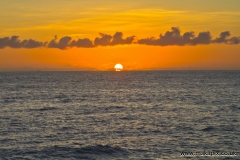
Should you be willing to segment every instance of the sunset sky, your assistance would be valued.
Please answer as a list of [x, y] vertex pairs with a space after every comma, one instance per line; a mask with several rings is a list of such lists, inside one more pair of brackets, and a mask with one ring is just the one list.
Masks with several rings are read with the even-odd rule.
[[115, 63], [121, 63], [125, 70], [216, 70], [240, 70], [240, 0], [203, 0], [199, 1], [187, 0], [183, 0], [179, 1], [175, 0], [114, 0], [92, 0], [88, 1], [78, 0], [43, 0], [39, 1], [35, 0], [2, 0], [0, 4], [0, 71], [27, 71], [98, 70], [113, 70]]

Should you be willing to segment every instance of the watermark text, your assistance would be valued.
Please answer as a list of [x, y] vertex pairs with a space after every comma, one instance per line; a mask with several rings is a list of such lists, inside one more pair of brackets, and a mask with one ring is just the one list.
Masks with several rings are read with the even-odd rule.
[[232, 157], [237, 156], [237, 153], [233, 151], [225, 152], [208, 151], [198, 152], [190, 152], [192, 151], [188, 152], [184, 152], [184, 151], [179, 154], [183, 157], [208, 157], [219, 156], [228, 157]]

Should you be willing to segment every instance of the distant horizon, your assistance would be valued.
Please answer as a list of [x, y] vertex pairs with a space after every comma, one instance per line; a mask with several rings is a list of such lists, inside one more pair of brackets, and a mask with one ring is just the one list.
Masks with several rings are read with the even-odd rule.
[[[7, 72], [116, 72], [118, 71], [112, 70], [24, 70], [26, 71], [22, 70], [14, 70], [10, 71], [0, 71], [0, 73]], [[179, 70], [169, 69], [170, 70], [164, 69], [166, 70], [123, 70], [119, 72], [118, 70], [119, 74], [121, 72], [146, 72], [150, 71], [148, 72], [160, 71], [158, 72], [164, 71], [162, 72], [167, 71], [240, 71], [240, 70], [217, 70], [219, 69], [213, 70], [200, 70], [202, 69], [197, 70], [195, 69], [191, 70], [187, 70], [181, 69], [183, 70], [177, 69]]]

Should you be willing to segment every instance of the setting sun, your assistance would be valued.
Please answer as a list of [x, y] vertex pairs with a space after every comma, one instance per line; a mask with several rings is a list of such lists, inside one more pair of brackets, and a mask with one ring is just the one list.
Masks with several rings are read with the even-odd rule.
[[114, 66], [116, 72], [117, 71], [122, 71], [123, 70], [123, 66], [121, 64], [117, 64]]

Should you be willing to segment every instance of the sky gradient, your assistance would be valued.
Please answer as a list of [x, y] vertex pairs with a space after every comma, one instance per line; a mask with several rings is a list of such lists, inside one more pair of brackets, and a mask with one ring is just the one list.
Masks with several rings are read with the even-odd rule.
[[121, 63], [125, 70], [165, 70], [169, 69], [178, 70], [213, 70], [217, 69], [222, 70], [240, 70], [240, 0], [234, 0], [229, 1], [221, 0], [207, 0], [197, 1], [187, 0], [175, 1], [171, 0], [167, 1], [161, 0], [134, 0], [130, 2], [126, 0], [116, 1], [113, 2], [109, 0], [100, 1], [94, 0], [84, 2], [77, 0], [65, 1], [67, 0], [44, 0], [40, 1], [24, 0], [9, 0], [0, 2], [0, 71], [21, 71], [50, 70], [114, 70], [115, 63]]

